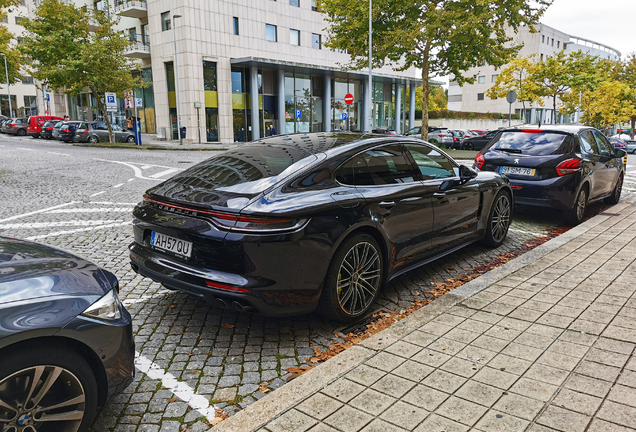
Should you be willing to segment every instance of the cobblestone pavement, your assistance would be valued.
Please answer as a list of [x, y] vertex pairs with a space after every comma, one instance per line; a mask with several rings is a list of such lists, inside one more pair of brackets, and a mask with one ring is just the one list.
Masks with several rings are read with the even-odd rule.
[[[448, 296], [445, 306], [434, 311], [424, 308], [402, 321], [400, 330], [389, 329], [360, 344], [355, 353], [338, 361], [340, 371], [327, 381], [329, 363], [322, 365], [293, 383], [302, 395], [284, 389], [265, 400], [219, 426], [219, 431], [300, 432], [407, 432], [497, 432], [636, 432], [636, 286], [632, 281], [636, 275], [636, 200], [632, 196], [630, 204], [624, 202], [612, 208], [612, 215], [601, 216], [565, 235], [562, 243], [553, 247], [548, 244], [534, 257], [507, 271], [499, 278], [480, 285], [468, 284]], [[289, 401], [285, 410], [278, 401]]]
[[[132, 315], [138, 354], [137, 363], [140, 373], [133, 384], [104, 408], [93, 427], [93, 431], [180, 431], [185, 427], [192, 431], [206, 430], [205, 419], [214, 417], [214, 411], [221, 408], [230, 415], [261, 398], [270, 390], [283, 386], [289, 376], [285, 369], [305, 364], [317, 348], [325, 349], [336, 341], [342, 341], [342, 329], [316, 314], [284, 319], [272, 319], [216, 309], [186, 294], [168, 291], [160, 285], [138, 275], [129, 268], [127, 247], [132, 240], [130, 227], [131, 211], [148, 187], [209, 156], [206, 152], [137, 151], [133, 150], [78, 148], [55, 142], [0, 136], [0, 195], [4, 199], [0, 211], [0, 234], [30, 239], [66, 249], [85, 257], [114, 272], [119, 279], [124, 303]], [[527, 242], [546, 235], [547, 231], [558, 227], [560, 219], [557, 212], [520, 209], [503, 246], [495, 250], [472, 246], [392, 281], [386, 288], [378, 301], [378, 309], [399, 310], [424, 297], [431, 284], [472, 272], [476, 266], [495, 259], [502, 254], [522, 251]]]

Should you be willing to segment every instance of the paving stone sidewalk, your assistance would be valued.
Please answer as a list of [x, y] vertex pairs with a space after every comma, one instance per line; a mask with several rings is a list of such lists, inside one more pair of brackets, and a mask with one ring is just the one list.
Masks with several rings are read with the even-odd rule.
[[579, 226], [446, 295], [384, 331], [331, 359], [212, 428], [211, 432], [331, 432], [382, 432], [415, 431], [421, 432], [502, 431], [627, 432], [636, 429], [636, 200], [631, 198]]

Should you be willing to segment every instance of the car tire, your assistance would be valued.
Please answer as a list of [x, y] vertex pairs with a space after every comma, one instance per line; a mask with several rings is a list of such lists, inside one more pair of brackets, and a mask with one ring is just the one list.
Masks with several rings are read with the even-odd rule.
[[486, 232], [481, 242], [485, 245], [491, 247], [499, 247], [505, 240], [511, 222], [513, 209], [511, 195], [505, 191], [500, 191], [495, 197], [492, 203], [488, 219]]
[[[47, 411], [54, 411], [50, 414], [58, 416], [64, 413], [69, 413], [69, 420], [55, 421], [56, 430], [66, 430], [80, 432], [86, 431], [94, 418], [98, 399], [96, 379], [92, 369], [83, 357], [71, 350], [52, 343], [37, 343], [36, 346], [21, 346], [3, 353], [0, 362], [0, 400], [5, 402], [14, 401], [27, 401], [22, 405], [11, 405], [14, 411], [3, 406], [2, 411], [7, 411], [9, 422], [4, 424], [10, 430], [22, 430], [23, 426], [32, 425], [34, 430], [39, 430], [38, 418], [47, 415]], [[77, 402], [53, 410], [45, 408], [75, 399]], [[38, 391], [28, 391], [36, 389], [29, 385], [21, 387], [19, 383], [34, 383]], [[46, 384], [49, 388], [43, 395], [40, 391]]]
[[636, 147], [632, 152], [632, 154], [636, 155]]
[[623, 180], [623, 174], [621, 174], [618, 179], [614, 189], [613, 188], [612, 195], [604, 199], [605, 203], [614, 205], [619, 203], [622, 190]]
[[464, 143], [464, 150], [474, 150], [474, 148], [473, 144], [469, 142], [470, 143]]
[[582, 222], [584, 217], [588, 199], [588, 190], [586, 186], [583, 186], [579, 192], [572, 208], [565, 211], [565, 218], [566, 222], [572, 225], [577, 225]]
[[129, 136], [126, 138], [126, 142], [129, 143], [134, 143], [135, 141], [135, 137], [133, 136]]
[[[367, 314], [372, 307], [383, 285], [384, 271], [384, 258], [377, 242], [373, 237], [367, 234], [359, 234], [345, 240], [340, 246], [334, 255], [328, 269], [319, 303], [319, 310], [326, 318], [345, 323], [354, 322]], [[343, 285], [347, 279], [349, 280], [349, 284]]]
[[96, 136], [90, 136], [88, 141], [91, 143], [97, 143], [99, 142], [99, 138]]
[[33, 135], [32, 138], [36, 139], [40, 138], [40, 135]]
[[18, 129], [16, 133], [19, 136], [25, 136], [26, 134], [26, 130], [24, 129]]

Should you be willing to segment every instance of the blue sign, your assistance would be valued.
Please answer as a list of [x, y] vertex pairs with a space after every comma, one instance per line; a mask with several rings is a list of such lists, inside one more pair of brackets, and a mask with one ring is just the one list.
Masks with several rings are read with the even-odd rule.
[[116, 103], [115, 101], [115, 97], [116, 96], [108, 95], [107, 99], [107, 103], [111, 104], [115, 104]]
[[346, 118], [348, 117], [346, 112], [343, 112], [342, 115], [342, 119], [343, 121], [348, 119]]
[[49, 102], [50, 102], [50, 95], [48, 94], [46, 94], [46, 101]]
[[296, 118], [301, 118], [301, 110], [296, 110]]

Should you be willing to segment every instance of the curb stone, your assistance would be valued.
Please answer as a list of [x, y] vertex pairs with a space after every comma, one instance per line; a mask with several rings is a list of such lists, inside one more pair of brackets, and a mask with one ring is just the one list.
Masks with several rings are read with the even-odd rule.
[[[215, 426], [208, 432], [253, 432], [289, 409], [295, 406], [309, 396], [318, 392], [341, 376], [363, 363], [372, 356], [390, 346], [407, 333], [420, 327], [459, 303], [476, 294], [510, 274], [535, 261], [591, 230], [612, 216], [598, 214], [581, 224], [514, 259], [468, 282], [416, 311], [399, 322], [335, 356]], [[628, 206], [627, 202], [636, 202], [633, 198], [606, 210], [607, 213], [616, 213]]]

